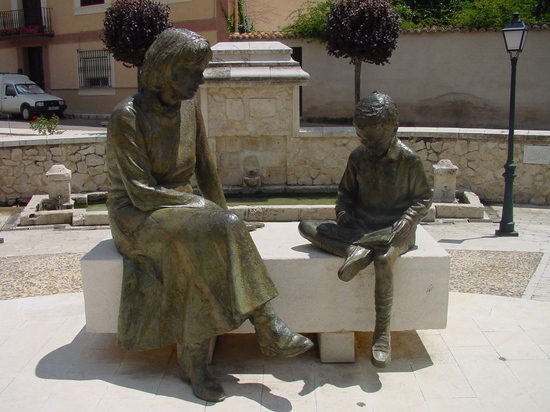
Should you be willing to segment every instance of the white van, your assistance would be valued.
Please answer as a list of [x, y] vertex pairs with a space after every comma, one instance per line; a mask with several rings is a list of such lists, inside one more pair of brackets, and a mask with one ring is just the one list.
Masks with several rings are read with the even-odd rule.
[[35, 83], [30, 80], [26, 75], [18, 74], [0, 74], [0, 112], [12, 114], [20, 114], [26, 120], [30, 120], [33, 116], [43, 114], [47, 116], [55, 114], [60, 115], [64, 112], [67, 106], [64, 100], [60, 98], [46, 93]]

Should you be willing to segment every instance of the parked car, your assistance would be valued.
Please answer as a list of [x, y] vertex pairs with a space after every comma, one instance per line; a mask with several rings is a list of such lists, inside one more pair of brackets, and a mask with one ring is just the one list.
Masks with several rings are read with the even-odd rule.
[[60, 98], [46, 93], [35, 83], [30, 80], [26, 75], [18, 74], [0, 74], [0, 112], [12, 114], [20, 114], [26, 120], [30, 120], [33, 116], [42, 114], [46, 116], [56, 114], [61, 116], [67, 107], [66, 102]]

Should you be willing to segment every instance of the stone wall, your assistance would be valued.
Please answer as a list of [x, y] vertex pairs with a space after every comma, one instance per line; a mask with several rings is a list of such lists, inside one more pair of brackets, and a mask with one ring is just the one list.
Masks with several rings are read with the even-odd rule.
[[287, 174], [286, 178], [289, 185], [334, 185], [338, 184], [345, 168], [349, 154], [359, 144], [354, 132], [346, 129], [351, 128], [308, 128], [302, 130], [299, 136], [289, 139], [287, 155]]
[[[315, 186], [323, 187], [338, 184], [350, 152], [359, 144], [352, 127], [314, 127], [301, 129], [298, 136], [286, 138], [281, 136], [235, 137], [219, 136], [213, 139], [213, 147], [217, 149], [218, 167], [224, 186], [242, 185], [242, 160], [245, 153], [260, 153], [259, 171], [264, 189], [274, 185], [286, 187]], [[107, 185], [105, 158], [105, 134], [101, 136], [89, 137], [84, 136], [70, 139], [50, 138], [47, 143], [0, 143], [0, 204], [10, 204], [27, 202], [32, 195], [46, 193], [45, 174], [53, 164], [61, 163], [72, 171], [72, 189], [73, 193], [104, 191]], [[443, 159], [450, 159], [459, 169], [456, 187], [473, 191], [484, 201], [502, 202], [504, 190], [503, 166], [507, 156], [507, 130], [495, 130], [417, 128], [399, 128], [398, 136], [422, 157], [429, 180], [433, 181], [432, 165]], [[517, 177], [514, 184], [514, 198], [516, 203], [542, 205], [550, 205], [550, 132], [540, 131], [516, 131], [515, 157]], [[532, 163], [533, 151], [541, 154], [539, 161]], [[279, 165], [272, 168], [270, 162]]]
[[293, 98], [294, 88], [286, 86], [273, 86], [269, 87], [227, 87], [207, 88], [208, 108], [208, 133], [210, 140], [214, 142], [218, 167], [223, 171], [225, 185], [242, 185], [244, 161], [249, 156], [255, 156], [262, 171], [262, 183], [269, 185], [281, 185], [286, 183], [286, 172], [287, 135], [292, 133], [293, 111]]
[[[502, 202], [504, 190], [503, 166], [507, 158], [507, 147], [508, 131], [502, 130], [458, 129], [401, 127], [398, 133], [399, 138], [417, 152], [423, 161], [430, 182], [433, 186], [433, 175], [432, 166], [442, 159], [448, 159], [460, 169], [457, 178], [457, 188], [474, 191], [483, 201]], [[326, 185], [338, 183], [344, 169], [349, 153], [360, 144], [352, 127], [327, 127], [325, 128], [302, 128], [299, 137], [290, 139], [288, 144], [287, 165], [287, 185]], [[550, 205], [550, 131], [516, 131], [514, 153], [514, 159], [517, 166], [514, 187], [514, 199], [516, 203], [543, 205]], [[537, 165], [529, 160], [526, 151], [544, 153]]]
[[47, 183], [45, 173], [55, 164], [64, 164], [72, 173], [72, 182], [71, 189], [73, 193], [103, 191], [107, 189], [107, 179], [105, 159], [105, 143], [95, 141], [87, 142], [83, 138], [84, 142], [76, 144], [59, 143], [27, 146], [27, 145], [4, 147], [0, 148], [0, 204], [26, 203], [35, 194], [46, 194]]
[[[507, 150], [508, 146], [506, 133], [486, 133], [480, 134], [475, 132], [470, 135], [448, 136], [439, 137], [413, 133], [403, 140], [420, 155], [430, 178], [434, 178], [430, 167], [441, 159], [450, 159], [454, 165], [458, 166], [457, 187], [471, 190], [479, 196], [481, 200], [492, 202], [502, 202], [504, 193], [504, 179], [502, 175], [507, 157]], [[526, 133], [519, 133], [515, 136], [514, 155], [514, 160], [517, 166], [516, 171], [517, 176], [514, 182], [514, 202], [523, 204], [550, 205], [550, 155], [546, 159], [546, 164], [532, 164], [526, 156], [526, 150], [550, 150], [550, 133], [545, 132], [538, 135]]]

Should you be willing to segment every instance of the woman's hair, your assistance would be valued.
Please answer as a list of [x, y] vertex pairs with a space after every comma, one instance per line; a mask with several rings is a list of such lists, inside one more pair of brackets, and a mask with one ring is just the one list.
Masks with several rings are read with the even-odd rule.
[[398, 113], [397, 108], [393, 100], [390, 96], [375, 91], [370, 95], [360, 100], [356, 107], [354, 118], [354, 123], [360, 124], [377, 123], [387, 125], [396, 125], [398, 122]]
[[166, 30], [160, 34], [150, 47], [146, 53], [143, 65], [141, 66], [139, 76], [139, 89], [148, 91], [157, 92], [162, 89], [165, 85], [174, 79], [175, 71], [183, 67], [198, 64], [206, 60], [209, 61], [212, 57], [212, 52], [208, 41], [201, 36], [191, 31], [184, 29], [175, 29], [171, 28]]

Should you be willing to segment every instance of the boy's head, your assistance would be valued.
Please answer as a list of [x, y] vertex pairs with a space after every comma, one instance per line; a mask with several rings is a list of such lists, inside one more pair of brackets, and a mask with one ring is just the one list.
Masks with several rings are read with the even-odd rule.
[[389, 96], [374, 91], [372, 94], [360, 100], [356, 107], [353, 122], [354, 126], [362, 144], [372, 155], [381, 156], [385, 154], [390, 146], [396, 134], [398, 127], [398, 115], [397, 108], [393, 100]]

